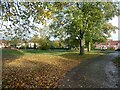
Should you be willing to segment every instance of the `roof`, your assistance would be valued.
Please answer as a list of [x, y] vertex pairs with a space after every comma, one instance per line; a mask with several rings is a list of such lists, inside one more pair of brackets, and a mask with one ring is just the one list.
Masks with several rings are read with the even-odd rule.
[[119, 43], [120, 43], [120, 41], [109, 41], [108, 43], [112, 44], [110, 45], [115, 45]]
[[109, 41], [100, 43], [100, 45], [109, 45], [107, 44], [114, 45], [118, 45], [116, 44], [120, 43], [120, 40], [116, 41], [118, 40], [114, 41], [110, 40]]
[[9, 41], [6, 40], [0, 40], [0, 43], [5, 43]]

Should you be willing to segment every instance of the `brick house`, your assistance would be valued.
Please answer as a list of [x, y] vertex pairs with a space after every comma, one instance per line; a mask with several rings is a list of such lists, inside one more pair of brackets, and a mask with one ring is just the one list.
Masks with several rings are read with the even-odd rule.
[[117, 50], [115, 49], [120, 49], [120, 40], [116, 41], [110, 40], [107, 41], [102, 43], [96, 43], [95, 46], [96, 44], [96, 49], [112, 49]]
[[10, 47], [10, 45], [9, 41], [4, 40], [0, 40], [0, 48]]

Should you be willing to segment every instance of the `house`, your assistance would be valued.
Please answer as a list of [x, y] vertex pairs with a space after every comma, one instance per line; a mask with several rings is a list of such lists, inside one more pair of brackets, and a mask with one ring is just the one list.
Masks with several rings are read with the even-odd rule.
[[10, 45], [9, 41], [5, 40], [0, 40], [0, 48], [5, 48], [10, 47]]
[[4, 45], [1, 39], [0, 41], [0, 48], [4, 47]]
[[29, 42], [28, 45], [29, 48], [34, 48], [34, 44], [35, 45], [37, 45], [35, 47], [38, 48], [39, 46], [39, 44], [37, 43]]
[[[27, 43], [17, 43], [16, 48], [19, 48], [26, 47], [26, 45], [28, 45], [28, 48], [34, 48], [34, 44], [36, 44], [36, 48], [40, 47], [39, 46], [39, 44], [37, 43], [29, 42], [26, 44]], [[11, 43], [7, 40], [0, 40], [0, 48], [6, 48], [10, 47], [13, 48], [12, 45], [13, 44], [9, 44]]]
[[120, 40], [117, 41], [116, 39], [116, 41], [110, 40], [105, 41], [107, 42], [99, 43], [94, 44], [96, 45], [96, 49], [114, 49], [115, 50], [120, 49]]
[[40, 47], [39, 46], [39, 44], [38, 43], [28, 42], [27, 44], [25, 43], [18, 43], [16, 47], [19, 48], [26, 47], [27, 45], [27, 48], [34, 48], [35, 43], [36, 44], [36, 48]]

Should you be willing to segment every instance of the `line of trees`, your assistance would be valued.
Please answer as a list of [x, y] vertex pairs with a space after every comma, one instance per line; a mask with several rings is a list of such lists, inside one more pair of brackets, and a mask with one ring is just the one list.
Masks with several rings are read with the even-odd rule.
[[118, 2], [66, 2], [17, 2], [1, 2], [1, 10], [2, 12], [0, 17], [2, 20], [2, 32], [8, 37], [12, 40], [12, 39], [17, 38], [21, 40], [26, 40], [30, 38], [30, 34], [33, 34], [33, 32], [41, 33], [37, 24], [43, 24], [43, 26], [47, 26], [48, 20], [52, 21], [50, 25], [49, 24], [50, 29], [48, 31], [49, 37], [53, 36], [58, 38], [68, 44], [69, 48], [73, 45], [77, 47], [79, 46], [80, 48], [80, 55], [84, 55], [84, 50], [85, 44], [87, 47], [89, 52], [91, 48], [91, 44], [97, 41], [101, 42], [106, 40], [109, 36], [110, 38], [110, 33], [116, 29], [118, 28], [114, 26], [108, 21], [111, 19], [115, 16], [119, 16]]

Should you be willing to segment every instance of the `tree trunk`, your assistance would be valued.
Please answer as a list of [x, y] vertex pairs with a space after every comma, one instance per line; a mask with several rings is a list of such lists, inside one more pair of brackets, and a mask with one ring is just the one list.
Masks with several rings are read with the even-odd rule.
[[91, 43], [89, 41], [87, 47], [88, 52], [92, 51], [91, 50]]
[[36, 49], [36, 43], [34, 43], [34, 49]]
[[84, 53], [84, 48], [83, 43], [81, 38], [80, 40], [80, 51], [79, 55], [83, 55]]

